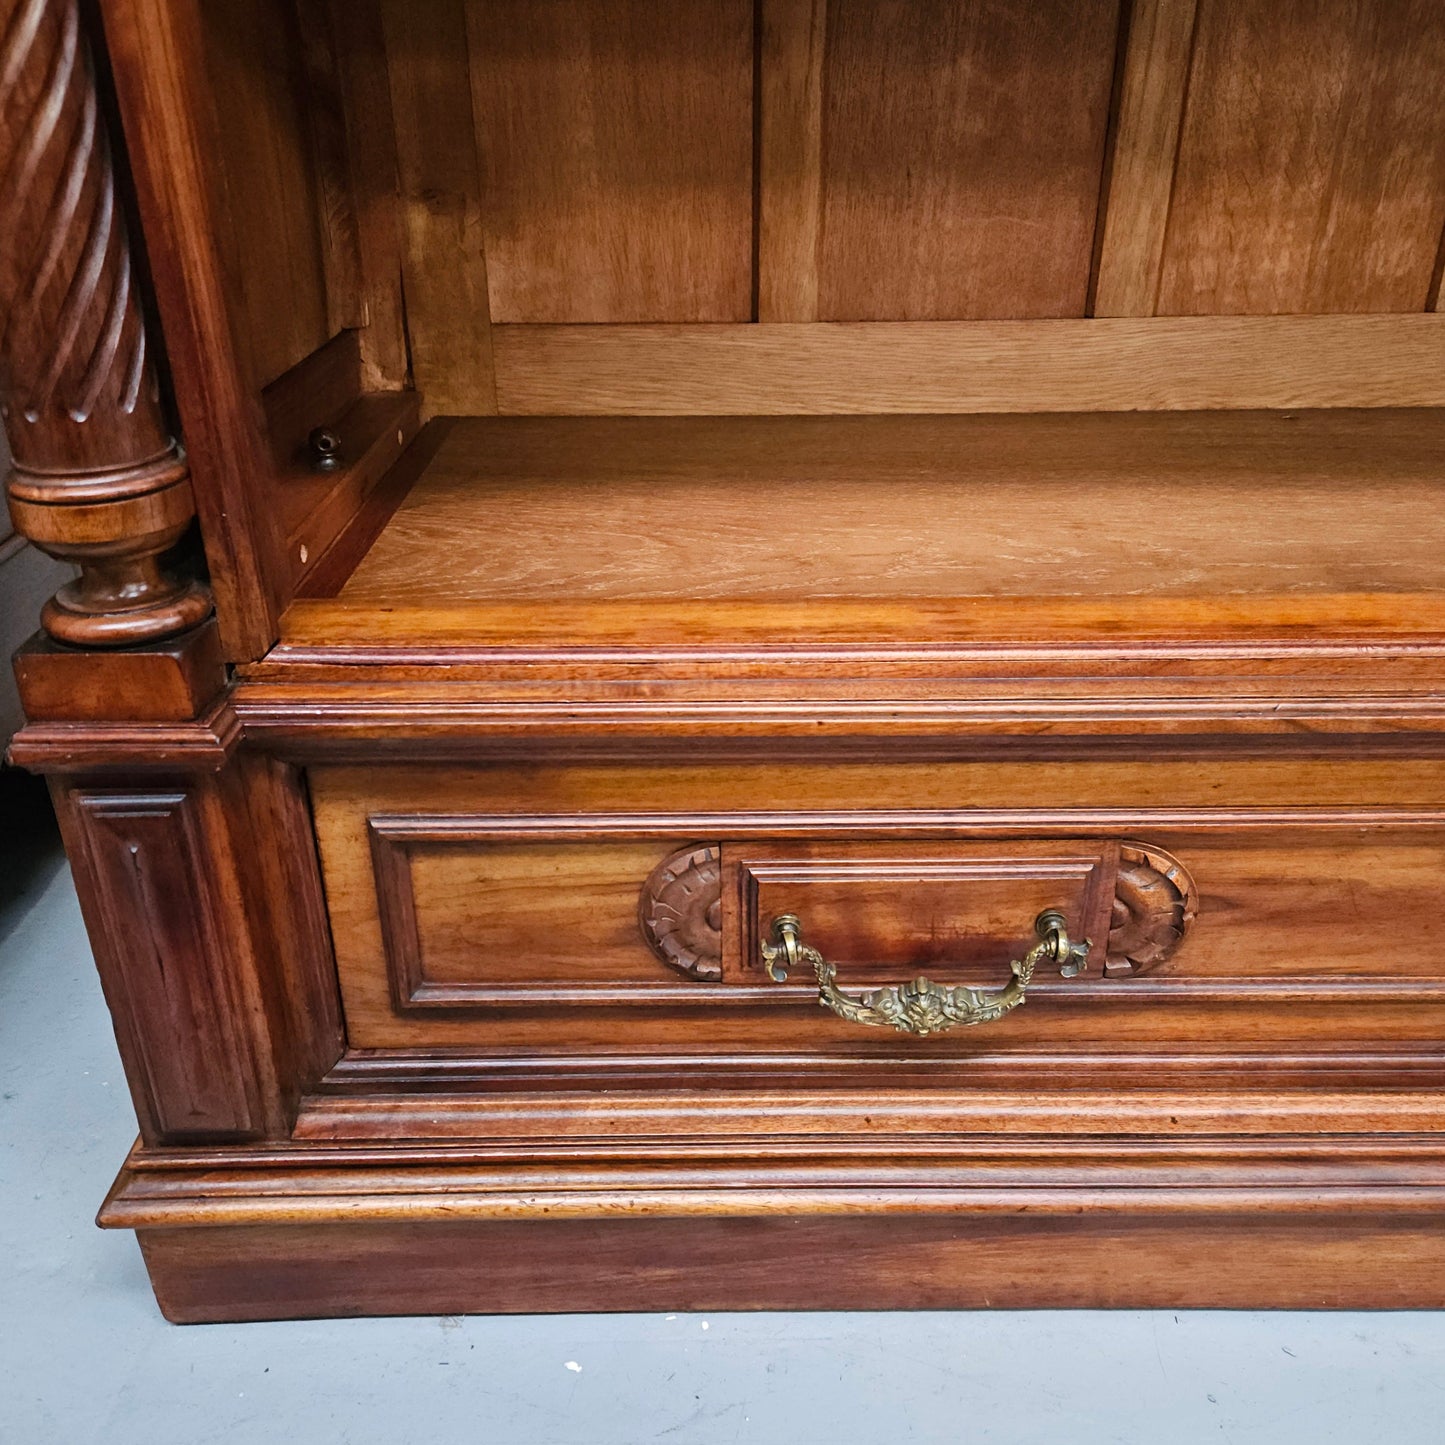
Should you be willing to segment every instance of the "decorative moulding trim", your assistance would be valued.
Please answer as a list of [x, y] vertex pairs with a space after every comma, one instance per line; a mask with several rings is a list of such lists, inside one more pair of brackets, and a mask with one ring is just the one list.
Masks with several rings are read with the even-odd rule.
[[[1278, 832], [1445, 829], [1445, 810], [1330, 809], [1058, 810], [750, 813], [524, 814], [372, 814], [367, 820], [383, 948], [393, 1008], [401, 1015], [452, 1009], [594, 1006], [791, 1007], [816, 992], [808, 983], [723, 984], [710, 980], [615, 984], [436, 983], [425, 976], [409, 852], [415, 846], [467, 846], [518, 841], [572, 843], [623, 838], [674, 847], [681, 838], [706, 843], [774, 843], [786, 839], [939, 841], [1115, 838], [1131, 839], [1158, 830]], [[1445, 1002], [1445, 980], [1298, 975], [1280, 980], [1216, 975], [1206, 979], [1142, 977], [1123, 966], [1107, 974], [1071, 980], [1041, 978], [1033, 987], [1040, 996], [1056, 995], [1074, 1005], [1118, 1005], [1126, 989], [1130, 1002], [1223, 1004], [1348, 1003], [1362, 1006], [1418, 1002], [1432, 1007]]]

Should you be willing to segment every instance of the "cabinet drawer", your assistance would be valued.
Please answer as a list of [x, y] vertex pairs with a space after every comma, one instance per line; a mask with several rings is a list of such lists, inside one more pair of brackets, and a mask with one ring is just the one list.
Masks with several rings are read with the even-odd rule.
[[[1355, 1068], [1436, 1059], [1445, 1030], [1445, 990], [1432, 949], [1420, 946], [1445, 869], [1445, 771], [1438, 765], [1160, 764], [949, 764], [929, 767], [505, 768], [478, 771], [317, 769], [311, 781], [351, 1045], [367, 1049], [461, 1049], [502, 1054], [683, 1054], [700, 1061], [783, 1055], [981, 1060], [996, 1057], [1349, 1059]], [[923, 979], [957, 1001], [998, 995], [1045, 937], [1037, 922], [1049, 910], [1089, 959], [1069, 977], [1048, 947], [1034, 963], [1023, 1002], [975, 1024], [964, 1012], [923, 1035], [819, 1006], [819, 980], [804, 954], [766, 966], [783, 917], [832, 970], [835, 987], [854, 1001]]]

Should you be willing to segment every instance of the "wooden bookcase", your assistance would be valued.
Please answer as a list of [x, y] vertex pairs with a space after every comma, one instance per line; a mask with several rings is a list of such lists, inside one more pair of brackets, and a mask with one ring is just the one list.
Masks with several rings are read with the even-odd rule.
[[1399, 0], [0, 0], [0, 363], [16, 530], [80, 568], [15, 661], [28, 720], [11, 758], [50, 777], [141, 1127], [100, 1223], [137, 1230], [162, 1309], [176, 1321], [419, 1311], [1005, 1305], [1445, 1305], [1445, 994], [1430, 938], [1445, 853], [1445, 524], [1437, 497], [1445, 447], [1445, 8]]

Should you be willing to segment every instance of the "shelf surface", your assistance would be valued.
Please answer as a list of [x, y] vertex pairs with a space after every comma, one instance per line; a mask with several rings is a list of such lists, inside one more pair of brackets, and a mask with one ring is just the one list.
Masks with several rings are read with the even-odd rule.
[[765, 632], [783, 618], [827, 632], [934, 632], [1008, 616], [1026, 630], [1212, 627], [1232, 625], [1437, 629], [1445, 615], [1441, 562], [1445, 525], [1438, 484], [1445, 452], [1445, 411], [1418, 409], [1318, 412], [798, 418], [468, 418], [433, 421], [417, 445], [426, 462], [404, 499], [335, 597], [296, 605], [287, 635], [354, 637], [382, 614], [392, 635], [553, 630], [645, 629]]

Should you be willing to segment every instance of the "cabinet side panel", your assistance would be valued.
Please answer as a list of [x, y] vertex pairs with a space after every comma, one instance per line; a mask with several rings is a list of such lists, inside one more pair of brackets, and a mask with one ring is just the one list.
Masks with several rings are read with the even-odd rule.
[[56, 793], [92, 941], [144, 1133], [172, 1140], [254, 1136], [264, 1129], [255, 1084], [255, 1063], [234, 1024], [240, 1011], [212, 891], [219, 858], [209, 857], [196, 797], [188, 788], [150, 791], [84, 790], [60, 787]]

